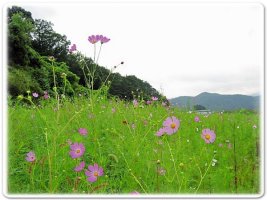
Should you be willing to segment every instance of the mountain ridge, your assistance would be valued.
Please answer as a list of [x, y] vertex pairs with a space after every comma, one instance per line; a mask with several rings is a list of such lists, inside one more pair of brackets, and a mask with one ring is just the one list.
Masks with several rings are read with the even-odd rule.
[[170, 103], [174, 106], [179, 106], [177, 107], [184, 108], [193, 109], [194, 104], [195, 105], [201, 105], [209, 109], [214, 111], [218, 111], [225, 110], [225, 111], [230, 110], [246, 109], [253, 110], [259, 110], [259, 104], [260, 96], [254, 96], [238, 94], [223, 94], [215, 93], [203, 92], [195, 96], [182, 96], [169, 99]]

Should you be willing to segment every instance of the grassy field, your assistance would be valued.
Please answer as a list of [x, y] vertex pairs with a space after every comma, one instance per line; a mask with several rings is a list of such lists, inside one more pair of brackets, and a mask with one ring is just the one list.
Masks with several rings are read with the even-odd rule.
[[[169, 108], [154, 100], [150, 106], [140, 102], [136, 106], [131, 102], [101, 98], [91, 101], [84, 97], [78, 97], [73, 100], [64, 100], [58, 110], [54, 99], [50, 99], [35, 101], [36, 105], [17, 103], [8, 106], [8, 190], [9, 194], [24, 193], [39, 193], [60, 194], [65, 193], [94, 194], [130, 194], [134, 193], [147, 194], [207, 194], [211, 193], [226, 194], [258, 194], [260, 189], [259, 154], [259, 114], [249, 112], [213, 113], [207, 116], [182, 111], [177, 108]], [[171, 135], [165, 134], [160, 137], [155, 135], [167, 118], [174, 116], [181, 122], [178, 131]], [[88, 182], [86, 172], [89, 166], [95, 163], [103, 168], [103, 175], [99, 173], [95, 182]], [[86, 149], [80, 158], [72, 158], [70, 153], [73, 143], [83, 144]], [[206, 143], [201, 136], [204, 129], [209, 129], [214, 131], [216, 138], [213, 143]], [[78, 172], [73, 170], [81, 161], [85, 161], [85, 168]], [[34, 152], [35, 158], [33, 162], [25, 160], [27, 155], [30, 151]], [[88, 134], [79, 133], [80, 128], [86, 129]], [[200, 118], [199, 122], [194, 121], [196, 116]]]

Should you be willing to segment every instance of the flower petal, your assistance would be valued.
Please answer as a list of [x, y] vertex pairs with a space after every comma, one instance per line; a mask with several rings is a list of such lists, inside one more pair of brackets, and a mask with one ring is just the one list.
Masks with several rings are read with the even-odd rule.
[[168, 127], [171, 125], [172, 121], [173, 120], [169, 117], [163, 122], [163, 126]]
[[89, 165], [88, 168], [92, 173], [94, 170], [94, 166], [93, 165]]
[[86, 176], [92, 176], [94, 174], [90, 171], [86, 170], [85, 173]]
[[87, 181], [91, 182], [95, 182], [97, 179], [97, 177], [95, 176], [89, 176], [87, 179]]
[[104, 172], [103, 173], [103, 168], [101, 166], [98, 171], [98, 176], [103, 176]]
[[99, 167], [97, 163], [95, 163], [94, 166], [94, 170], [97, 171], [98, 171]]

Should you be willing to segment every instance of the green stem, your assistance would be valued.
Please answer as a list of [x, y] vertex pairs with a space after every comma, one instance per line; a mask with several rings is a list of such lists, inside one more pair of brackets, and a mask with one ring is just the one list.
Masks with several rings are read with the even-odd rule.
[[49, 183], [50, 193], [52, 190], [52, 167], [50, 154], [49, 149], [48, 135], [46, 129], [44, 133], [45, 135], [47, 150], [48, 157], [49, 167]]
[[[205, 172], [203, 176], [201, 174], [201, 179], [199, 184], [195, 192], [196, 193], [197, 193], [202, 183], [202, 182], [204, 179], [211, 166], [213, 161], [211, 161], [215, 158], [214, 155], [210, 162], [208, 167]], [[199, 170], [201, 171], [200, 168]]]
[[177, 178], [178, 183], [180, 186], [179, 178], [176, 166], [174, 159], [174, 157], [172, 151], [172, 150], [166, 137], [165, 138], [165, 139], [167, 143], [171, 156], [171, 160], [172, 160], [175, 171]]
[[65, 95], [66, 82], [66, 77], [64, 77], [64, 85], [63, 94]]
[[120, 148], [119, 150], [124, 159], [127, 166], [128, 170], [129, 171], [131, 175], [141, 188], [144, 192], [144, 193], [148, 193], [146, 191], [140, 182], [134, 174], [132, 173], [128, 163], [125, 157], [123, 152], [120, 151]]
[[97, 65], [99, 58], [100, 54], [102, 45], [102, 43], [101, 43], [98, 54], [96, 62]]
[[56, 95], [57, 105], [57, 110], [59, 110], [59, 99], [57, 89], [56, 83], [55, 68], [53, 62], [52, 63], [53, 76], [54, 86], [54, 90]]
[[84, 109], [83, 107], [80, 111], [76, 112], [75, 113], [69, 120], [66, 124], [57, 135], [55, 138], [56, 140], [57, 138], [67, 127], [74, 118], [84, 110]]
[[86, 84], [88, 88], [89, 90], [90, 88], [89, 81], [88, 80], [84, 70], [84, 67], [82, 67], [82, 69], [85, 79]]
[[30, 180], [32, 187], [33, 192], [34, 190], [34, 173], [35, 163], [31, 163], [30, 170], [31, 170], [30, 174], [31, 172], [30, 176]]
[[94, 63], [95, 61], [96, 49], [96, 44], [94, 42]]

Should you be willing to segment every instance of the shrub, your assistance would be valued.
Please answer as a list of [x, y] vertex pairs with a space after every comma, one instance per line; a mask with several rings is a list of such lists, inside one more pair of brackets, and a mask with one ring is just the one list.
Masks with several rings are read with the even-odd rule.
[[40, 87], [40, 86], [36, 80], [31, 77], [33, 77], [30, 71], [23, 70], [19, 69], [11, 69], [9, 70], [8, 79], [8, 84], [9, 82], [8, 89], [9, 95], [16, 96], [17, 96], [21, 94], [26, 94], [27, 89], [28, 90], [40, 93], [42, 90]]

